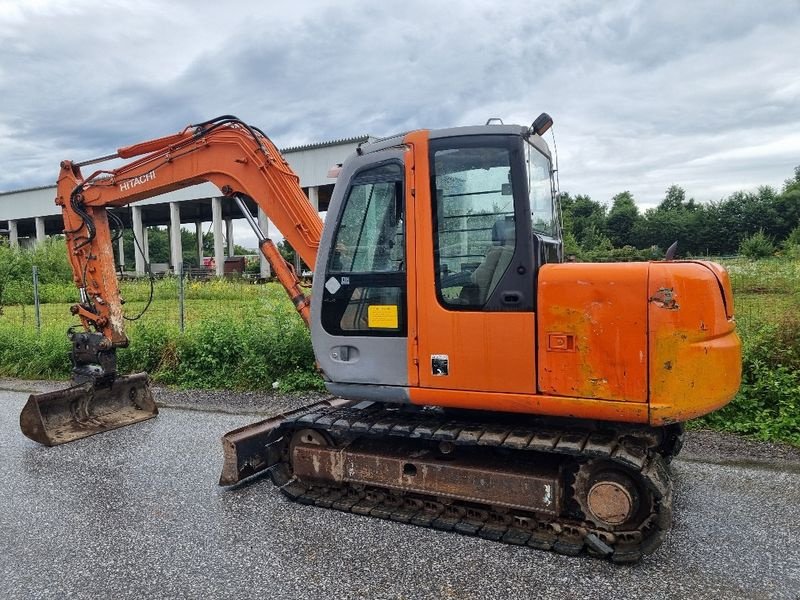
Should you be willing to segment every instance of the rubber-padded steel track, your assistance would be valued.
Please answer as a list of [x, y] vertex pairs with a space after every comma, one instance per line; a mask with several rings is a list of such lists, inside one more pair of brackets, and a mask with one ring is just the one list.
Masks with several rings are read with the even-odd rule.
[[[672, 488], [667, 463], [669, 457], [658, 451], [663, 445], [652, 429], [609, 423], [597, 430], [545, 427], [536, 424], [512, 425], [487, 415], [480, 421], [475, 418], [454, 420], [441, 411], [407, 411], [372, 402], [354, 402], [341, 407], [332, 407], [318, 404], [287, 416], [271, 436], [273, 449], [281, 451], [283, 458], [269, 469], [273, 481], [285, 495], [297, 502], [428, 527], [571, 555], [583, 552], [621, 562], [633, 562], [654, 551], [661, 543], [671, 524]], [[532, 452], [559, 457], [564, 463], [565, 492], [574, 493], [574, 474], [582, 465], [600, 461], [635, 478], [647, 495], [649, 511], [634, 528], [622, 531], [599, 527], [581, 513], [578, 503], [567, 495], [562, 517], [554, 518], [512, 509], [501, 509], [368, 485], [342, 484], [321, 486], [304, 482], [293, 476], [289, 460], [288, 443], [293, 433], [302, 429], [320, 431], [338, 448], [357, 438], [400, 438], [448, 442], [454, 446], [482, 446], [519, 452]]]

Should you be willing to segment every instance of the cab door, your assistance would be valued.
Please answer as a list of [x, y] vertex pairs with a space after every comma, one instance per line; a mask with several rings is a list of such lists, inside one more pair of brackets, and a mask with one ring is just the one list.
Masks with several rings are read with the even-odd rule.
[[385, 150], [350, 159], [340, 173], [327, 216], [315, 270], [312, 298], [312, 341], [318, 364], [331, 382], [327, 385], [332, 392], [357, 397], [369, 397], [375, 387], [383, 387], [376, 397], [388, 400], [403, 401], [409, 380], [407, 365], [408, 346], [407, 267], [405, 247], [405, 213], [403, 152], [399, 150]]
[[417, 155], [415, 172], [417, 260], [416, 304], [418, 323], [418, 355], [420, 388], [490, 392], [536, 393], [535, 362], [534, 271], [530, 215], [523, 145], [519, 135], [471, 135], [431, 138], [427, 148], [418, 143], [414, 150], [428, 154], [424, 157]]

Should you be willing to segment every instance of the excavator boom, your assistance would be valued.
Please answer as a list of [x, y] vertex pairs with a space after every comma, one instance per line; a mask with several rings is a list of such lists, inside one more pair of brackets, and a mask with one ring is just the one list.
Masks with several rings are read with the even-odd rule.
[[116, 373], [116, 349], [128, 346], [123, 307], [115, 269], [109, 208], [120, 207], [164, 193], [206, 181], [216, 184], [223, 194], [234, 199], [259, 235], [259, 247], [305, 323], [310, 324], [309, 303], [292, 268], [281, 256], [273, 242], [259, 231], [244, 201], [250, 198], [266, 212], [306, 264], [314, 268], [323, 224], [300, 187], [299, 179], [266, 134], [229, 115], [188, 127], [175, 134], [120, 148], [116, 154], [99, 159], [122, 158], [135, 160], [114, 170], [99, 170], [84, 178], [80, 167], [97, 161], [78, 164], [64, 160], [58, 180], [56, 202], [62, 209], [68, 254], [81, 300], [70, 309], [80, 318], [83, 332], [70, 331], [73, 386], [64, 390], [31, 396], [20, 416], [21, 431], [30, 438], [45, 445], [57, 445], [157, 416], [146, 373], [124, 376]]

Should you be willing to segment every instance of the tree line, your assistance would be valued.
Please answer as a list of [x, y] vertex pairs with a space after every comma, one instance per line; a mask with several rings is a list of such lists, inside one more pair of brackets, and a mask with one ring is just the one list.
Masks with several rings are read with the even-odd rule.
[[763, 257], [780, 250], [797, 253], [800, 248], [800, 165], [792, 178], [786, 180], [780, 192], [771, 186], [763, 186], [754, 192], [738, 191], [718, 201], [703, 204], [687, 197], [684, 189], [676, 184], [668, 188], [662, 201], [656, 207], [640, 211], [631, 193], [627, 191], [615, 195], [609, 206], [583, 195], [561, 194], [565, 247], [566, 253], [575, 255], [582, 260], [658, 258], [676, 240], [680, 256], [752, 254]]

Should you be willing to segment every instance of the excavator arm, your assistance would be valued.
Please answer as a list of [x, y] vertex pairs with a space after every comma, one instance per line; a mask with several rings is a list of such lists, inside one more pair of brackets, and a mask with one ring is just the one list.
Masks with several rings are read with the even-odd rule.
[[[111, 220], [119, 220], [106, 209], [123, 206], [198, 183], [210, 182], [236, 201], [259, 238], [259, 246], [305, 323], [309, 325], [309, 303], [292, 268], [281, 256], [273, 242], [261, 232], [243, 200], [250, 199], [262, 208], [307, 265], [314, 268], [322, 230], [322, 221], [302, 191], [299, 179], [266, 134], [232, 116], [224, 116], [184, 128], [178, 133], [118, 149], [118, 153], [82, 163], [63, 161], [58, 179], [56, 203], [62, 208], [67, 251], [81, 300], [70, 309], [81, 319], [83, 332], [70, 331], [74, 385], [66, 390], [31, 396], [20, 417], [22, 431], [30, 438], [47, 445], [55, 445], [150, 418], [157, 414], [145, 373], [123, 377], [116, 374], [116, 349], [129, 345], [124, 326], [125, 318], [115, 268]], [[84, 178], [80, 167], [114, 158], [134, 159], [115, 170], [98, 170]]]
[[[96, 171], [84, 179], [78, 165], [65, 160], [61, 166], [56, 203], [62, 207], [70, 259], [76, 284], [81, 291], [81, 301], [76, 310], [86, 327], [101, 332], [115, 348], [126, 345], [107, 208], [123, 206], [158, 195], [207, 181], [216, 185], [225, 196], [237, 199], [250, 198], [260, 206], [306, 263], [314, 268], [323, 223], [300, 187], [298, 177], [266, 135], [233, 117], [220, 118], [188, 127], [183, 132], [118, 149], [117, 157], [138, 159], [112, 171]], [[308, 307], [297, 284], [296, 278], [269, 240], [261, 236], [260, 246], [279, 280], [284, 286], [307, 323]]]

